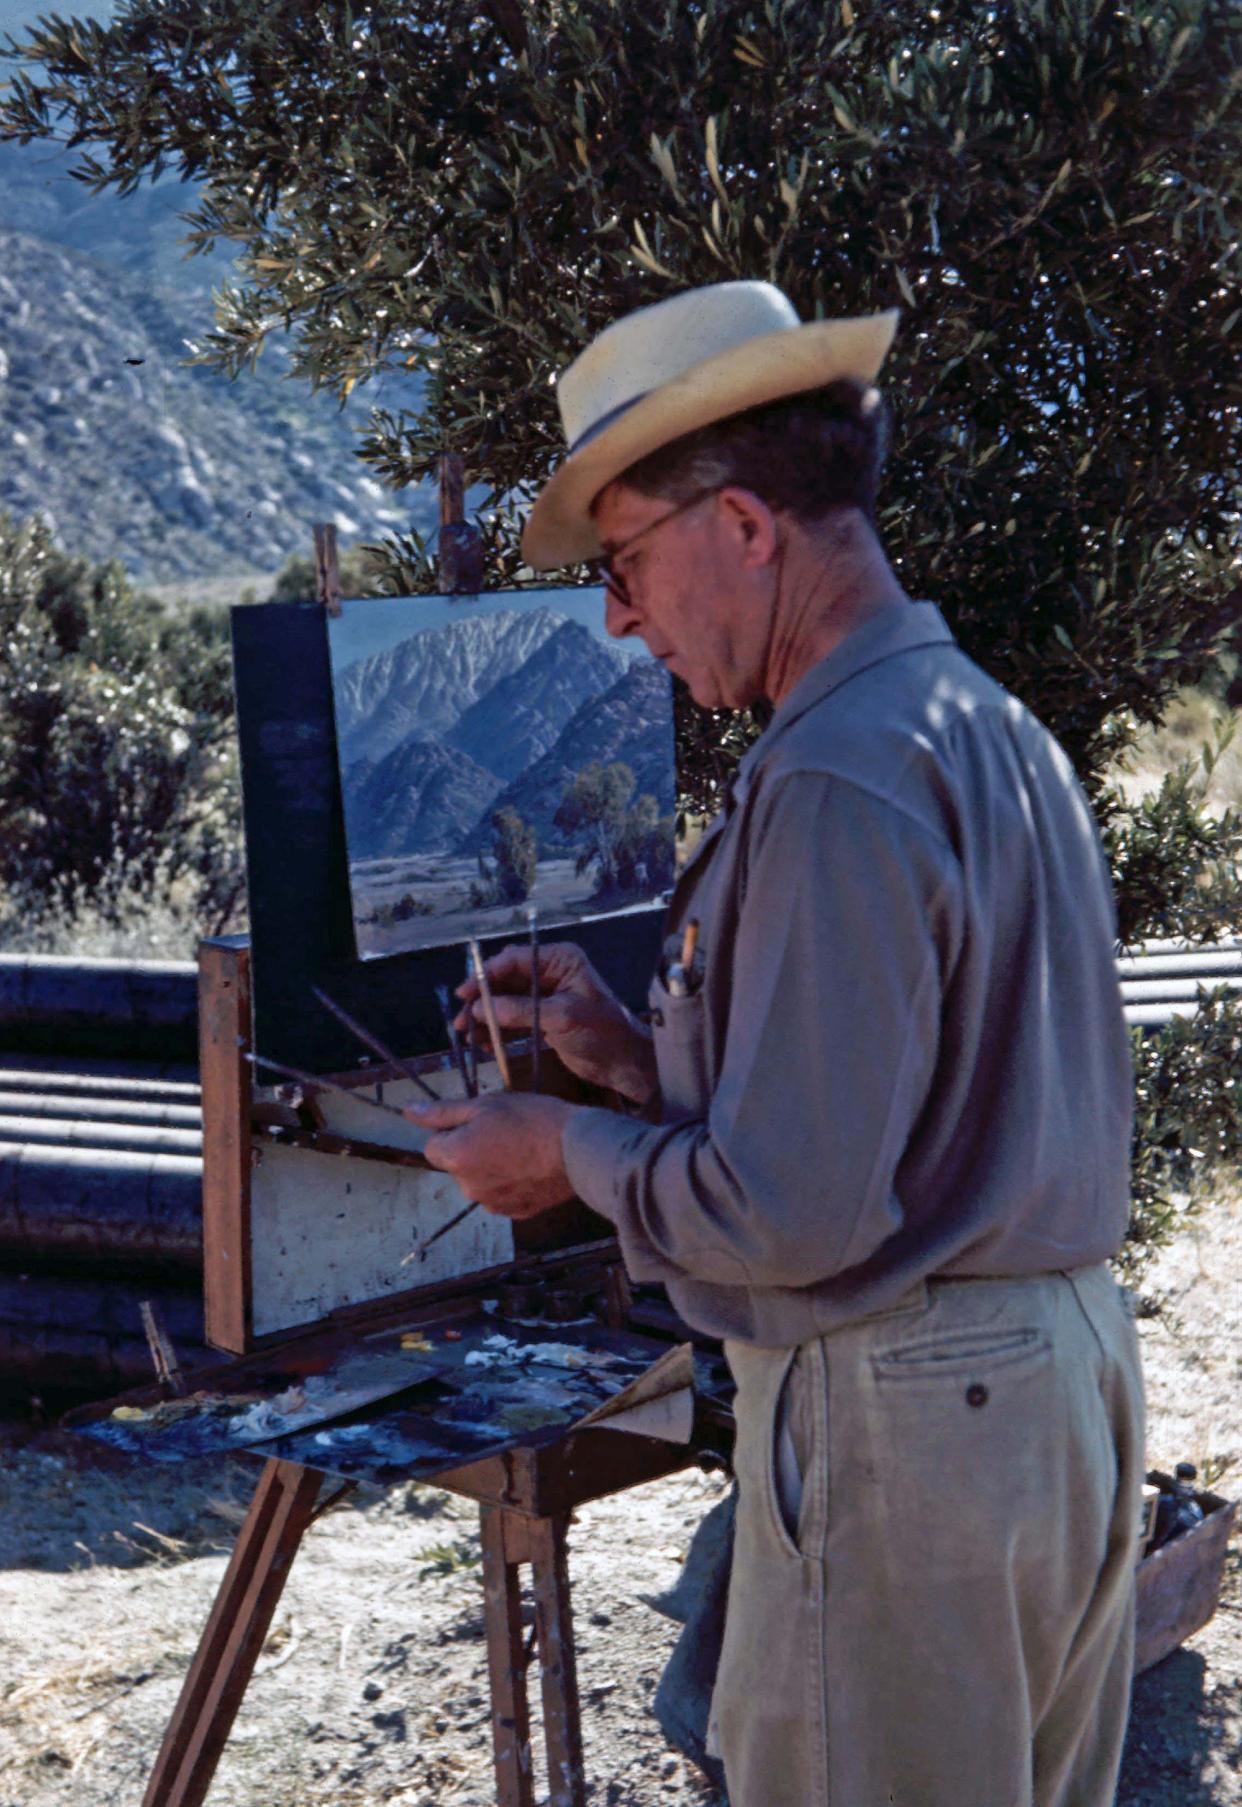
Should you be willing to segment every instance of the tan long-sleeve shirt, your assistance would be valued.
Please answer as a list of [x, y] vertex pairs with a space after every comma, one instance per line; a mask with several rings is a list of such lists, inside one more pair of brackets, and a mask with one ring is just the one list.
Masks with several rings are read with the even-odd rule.
[[1020, 1275], [1075, 1267], [1113, 1254], [1127, 1225], [1133, 1076], [1114, 963], [1111, 887], [1090, 808], [1065, 755], [1043, 726], [960, 651], [934, 605], [901, 603], [874, 616], [800, 680], [741, 764], [731, 799], [680, 878], [670, 910], [671, 945], [690, 916], [699, 919], [702, 981], [688, 997], [671, 997], [660, 974], [650, 992], [664, 1119], [656, 1125], [595, 1108], [575, 1111], [564, 1135], [565, 1162], [579, 1196], [615, 1223], [629, 1271], [638, 1280], [662, 1280], [686, 1319], [704, 1331], [764, 1346], [789, 1346], [888, 1305], [928, 1275]]

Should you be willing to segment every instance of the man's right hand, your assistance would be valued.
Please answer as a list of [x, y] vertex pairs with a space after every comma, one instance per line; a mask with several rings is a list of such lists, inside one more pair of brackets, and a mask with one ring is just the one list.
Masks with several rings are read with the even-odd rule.
[[[570, 1071], [587, 1082], [617, 1091], [641, 1106], [653, 1096], [657, 1083], [652, 1037], [602, 980], [580, 948], [574, 943], [549, 943], [539, 948], [540, 1024], [542, 1037]], [[529, 1033], [533, 1024], [531, 989], [532, 954], [529, 946], [513, 943], [486, 961], [485, 968], [494, 999], [500, 1029]], [[456, 1022], [462, 1032], [472, 1012], [483, 1041], [487, 1032], [476, 980], [471, 976], [456, 990], [465, 1005]]]

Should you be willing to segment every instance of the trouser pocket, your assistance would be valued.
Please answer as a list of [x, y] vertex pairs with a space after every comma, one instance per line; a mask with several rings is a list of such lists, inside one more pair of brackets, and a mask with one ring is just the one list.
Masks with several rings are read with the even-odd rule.
[[[803, 1551], [818, 1544], [824, 1494], [819, 1453], [808, 1459], [800, 1426], [806, 1423], [822, 1390], [823, 1351], [818, 1343], [783, 1351], [728, 1348], [738, 1386], [735, 1466], [739, 1488], [737, 1522], [723, 1647], [712, 1710], [713, 1740], [725, 1763], [731, 1807], [768, 1807], [787, 1802], [812, 1807], [826, 1803], [826, 1743], [823, 1692], [823, 1563]], [[805, 1466], [799, 1526], [786, 1524], [778, 1468], [783, 1403], [793, 1444]]]

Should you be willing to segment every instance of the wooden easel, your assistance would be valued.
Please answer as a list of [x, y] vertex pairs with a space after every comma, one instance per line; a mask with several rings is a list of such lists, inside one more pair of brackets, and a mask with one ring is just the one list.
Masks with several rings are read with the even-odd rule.
[[[706, 1428], [686, 1446], [594, 1428], [573, 1432], [542, 1448], [515, 1449], [434, 1475], [433, 1484], [479, 1502], [486, 1632], [498, 1807], [534, 1807], [527, 1675], [533, 1652], [525, 1644], [520, 1611], [520, 1570], [530, 1565], [535, 1603], [534, 1653], [538, 1655], [550, 1797], [553, 1807], [585, 1807], [585, 1784], [567, 1553], [567, 1527], [575, 1507], [670, 1473], [694, 1461], [697, 1448], [719, 1435]], [[205, 1798], [302, 1539], [316, 1518], [340, 1495], [320, 1471], [291, 1462], [267, 1460], [152, 1772], [142, 1807], [199, 1807]], [[249, 1046], [249, 965], [246, 947], [217, 941], [200, 949], [201, 1082], [204, 1123], [204, 1208], [209, 1336], [234, 1349], [252, 1344], [248, 1289], [235, 1283], [247, 1264], [253, 1122]], [[425, 1308], [430, 1318], [445, 1308], [432, 1299]]]
[[[480, 1502], [485, 1621], [498, 1807], [535, 1807], [527, 1673], [530, 1660], [521, 1623], [520, 1570], [525, 1563], [531, 1567], [549, 1794], [551, 1807], [585, 1807], [586, 1794], [566, 1534], [574, 1507], [673, 1472], [690, 1462], [693, 1450], [652, 1440], [587, 1429], [540, 1450], [517, 1450], [436, 1476], [434, 1484]], [[202, 1807], [301, 1542], [316, 1517], [337, 1499], [334, 1489], [321, 1504], [322, 1474], [296, 1464], [270, 1459], [264, 1469], [160, 1749], [142, 1807]]]

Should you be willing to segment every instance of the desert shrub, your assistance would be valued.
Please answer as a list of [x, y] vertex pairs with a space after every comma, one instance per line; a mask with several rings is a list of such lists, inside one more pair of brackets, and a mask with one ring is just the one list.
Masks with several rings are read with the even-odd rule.
[[1178, 1018], [1157, 1035], [1133, 1033], [1138, 1105], [1134, 1138], [1132, 1224], [1118, 1264], [1124, 1279], [1137, 1289], [1153, 1256], [1173, 1237], [1189, 1211], [1202, 1203], [1202, 1190], [1194, 1191], [1195, 1177], [1242, 1167], [1242, 1014], [1223, 987], [1206, 998], [1193, 1018]]
[[625, 815], [614, 845], [614, 888], [622, 894], [654, 895], [671, 887], [675, 877], [674, 816], [661, 816], [656, 798], [644, 792]]
[[50, 911], [116, 913], [139, 890], [175, 886], [195, 892], [209, 916], [228, 918], [240, 893], [240, 850], [227, 652], [214, 625], [197, 618], [170, 622], [156, 603], [136, 593], [116, 564], [98, 567], [56, 551], [42, 522], [0, 518], [0, 884], [11, 898], [43, 898]]
[[657, 800], [645, 793], [631, 804], [636, 783], [632, 770], [623, 762], [593, 762], [582, 768], [567, 786], [553, 822], [575, 845], [575, 869], [580, 873], [595, 868], [596, 896], [602, 900], [663, 889], [672, 883], [674, 866], [673, 817], [660, 818]]

